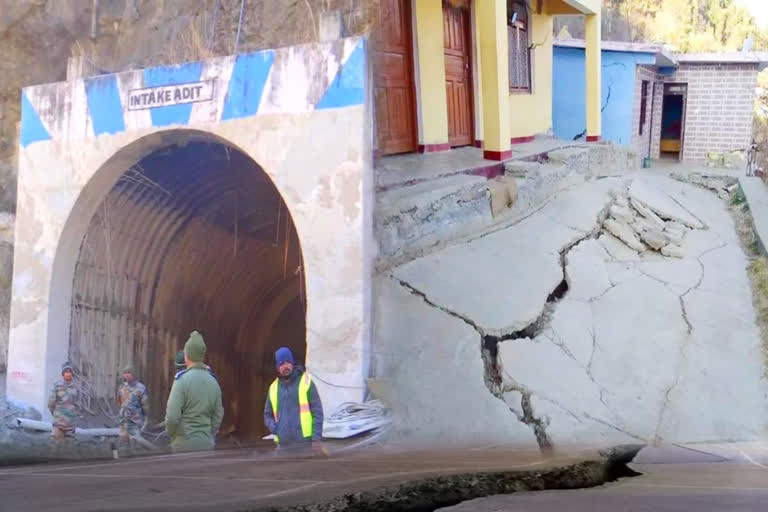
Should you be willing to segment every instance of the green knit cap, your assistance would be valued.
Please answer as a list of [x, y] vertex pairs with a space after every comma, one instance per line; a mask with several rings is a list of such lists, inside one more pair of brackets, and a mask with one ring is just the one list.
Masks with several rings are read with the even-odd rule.
[[202, 362], [204, 358], [206, 350], [206, 346], [203, 337], [199, 332], [194, 331], [190, 334], [189, 338], [184, 347], [184, 353], [189, 360], [193, 362]]
[[185, 361], [184, 352], [179, 350], [176, 354], [175, 359], [175, 366], [177, 367], [181, 367], [181, 368], [185, 367]]
[[133, 365], [131, 364], [127, 364], [123, 367], [122, 372], [123, 373], [130, 373], [134, 375], [135, 377], [135, 369]]

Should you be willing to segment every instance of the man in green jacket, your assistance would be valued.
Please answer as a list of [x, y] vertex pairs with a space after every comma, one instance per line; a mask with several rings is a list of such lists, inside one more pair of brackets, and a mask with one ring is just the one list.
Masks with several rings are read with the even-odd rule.
[[165, 419], [165, 428], [171, 440], [171, 447], [173, 452], [208, 450], [215, 448], [215, 437], [223, 418], [223, 410], [220, 385], [203, 362], [206, 350], [204, 339], [200, 333], [193, 331], [184, 347], [186, 369], [179, 372], [175, 376], [168, 400]]

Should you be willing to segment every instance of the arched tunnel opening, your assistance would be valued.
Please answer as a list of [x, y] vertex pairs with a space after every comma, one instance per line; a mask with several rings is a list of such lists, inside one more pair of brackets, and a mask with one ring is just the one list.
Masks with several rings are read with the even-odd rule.
[[306, 349], [306, 304], [302, 256], [296, 229], [285, 204], [274, 184], [259, 165], [239, 150], [211, 140], [188, 140], [155, 150], [124, 172], [93, 214], [80, 249], [74, 275], [70, 331], [70, 360], [92, 387], [92, 396], [114, 406], [124, 364], [134, 364], [138, 378], [147, 386], [150, 397], [150, 424], [161, 423], [174, 374], [174, 357], [194, 329], [202, 333], [207, 343], [206, 363], [212, 367], [222, 389], [225, 415], [218, 439], [256, 440], [267, 433], [263, 423], [263, 410], [269, 383], [275, 378], [274, 352], [281, 344], [291, 347], [298, 361], [304, 361]]

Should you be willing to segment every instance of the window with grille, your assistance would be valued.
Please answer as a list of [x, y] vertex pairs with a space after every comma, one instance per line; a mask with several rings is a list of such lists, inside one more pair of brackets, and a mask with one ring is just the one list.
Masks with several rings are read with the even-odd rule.
[[529, 47], [529, 21], [527, 3], [523, 0], [507, 0], [507, 20], [509, 51], [509, 73], [510, 91], [531, 91], [531, 53]]

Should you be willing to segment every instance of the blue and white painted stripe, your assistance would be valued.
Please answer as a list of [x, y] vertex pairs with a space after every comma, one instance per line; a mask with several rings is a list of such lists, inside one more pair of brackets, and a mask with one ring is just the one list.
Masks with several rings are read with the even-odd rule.
[[[199, 82], [202, 72], [203, 62], [193, 62], [175, 66], [169, 66], [144, 69], [144, 87], [155, 87], [188, 83]], [[188, 125], [193, 105], [191, 102], [183, 104], [151, 108], [152, 123], [153, 127], [163, 127], [173, 125]]]
[[266, 82], [271, 73], [274, 61], [275, 52], [270, 50], [262, 52], [238, 55], [231, 72], [221, 116], [222, 121], [252, 116], [258, 113]]
[[[22, 95], [21, 143], [23, 147], [44, 140], [73, 140], [137, 130], [175, 126], [200, 126], [266, 114], [299, 114], [321, 109], [341, 108], [363, 104], [365, 97], [366, 56], [364, 39], [353, 38], [327, 43], [304, 45], [244, 54], [173, 66], [165, 66], [27, 88]], [[127, 101], [131, 90], [203, 81], [214, 80], [213, 100], [129, 111]]]
[[46, 128], [29, 98], [27, 91], [22, 91], [21, 98], [21, 116], [20, 139], [20, 144], [24, 147], [34, 142], [50, 140], [51, 136], [48, 129]]
[[118, 88], [116, 75], [105, 75], [85, 80], [84, 82], [88, 104], [88, 109], [93, 127], [93, 131], [96, 136], [103, 134], [113, 134], [125, 131], [125, 125], [120, 93]]

